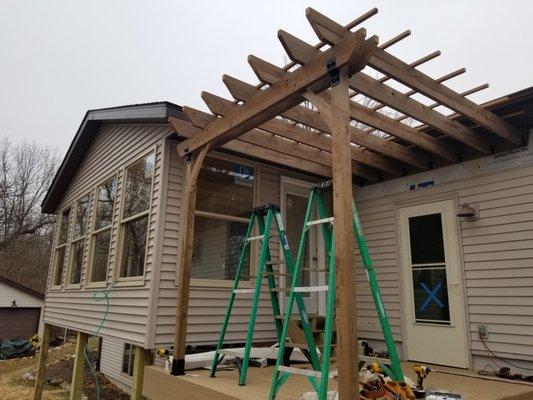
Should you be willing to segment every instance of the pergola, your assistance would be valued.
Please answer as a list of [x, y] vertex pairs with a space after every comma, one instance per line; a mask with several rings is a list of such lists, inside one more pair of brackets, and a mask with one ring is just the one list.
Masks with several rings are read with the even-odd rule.
[[[169, 122], [184, 140], [177, 145], [178, 154], [187, 159], [180, 223], [180, 253], [178, 263], [178, 299], [174, 346], [173, 374], [182, 374], [184, 365], [197, 176], [207, 153], [217, 148], [246, 154], [257, 159], [324, 177], [333, 178], [333, 200], [335, 227], [335, 257], [337, 269], [337, 297], [336, 320], [338, 349], [339, 393], [341, 399], [357, 398], [357, 344], [352, 212], [352, 184], [367, 184], [425, 170], [488, 154], [497, 149], [521, 146], [527, 137], [504, 119], [465, 97], [487, 87], [482, 85], [460, 94], [442, 83], [465, 72], [463, 68], [435, 79], [415, 68], [440, 55], [437, 51], [411, 63], [406, 63], [386, 50], [411, 34], [408, 30], [380, 45], [376, 36], [367, 37], [365, 28], [354, 29], [378, 12], [373, 8], [344, 27], [313, 9], [307, 8], [306, 16], [320, 42], [313, 46], [282, 30], [278, 31], [278, 38], [292, 62], [284, 67], [279, 67], [252, 55], [247, 60], [261, 83], [256, 85], [247, 83], [227, 75], [222, 78], [234, 100], [227, 99], [202, 91], [202, 97], [212, 114], [184, 106], [184, 111], [190, 121], [170, 118]], [[411, 89], [406, 92], [399, 91], [387, 83], [397, 81]], [[418, 93], [436, 102], [429, 105], [412, 98]], [[382, 74], [380, 79], [362, 71], [366, 66]], [[455, 112], [448, 115], [437, 110], [440, 105]], [[362, 97], [373, 101], [357, 101]]]

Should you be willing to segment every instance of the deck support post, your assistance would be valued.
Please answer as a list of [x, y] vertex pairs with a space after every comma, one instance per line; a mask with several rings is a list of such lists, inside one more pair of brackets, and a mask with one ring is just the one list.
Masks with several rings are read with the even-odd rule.
[[334, 233], [336, 277], [336, 318], [338, 353], [338, 388], [340, 400], [348, 400], [359, 399], [358, 386], [358, 374], [356, 310], [354, 241], [352, 203], [353, 199], [351, 165], [351, 148], [349, 128], [350, 127], [349, 90], [348, 86], [349, 78], [347, 68], [341, 68], [340, 73], [340, 82], [332, 88], [331, 109], [333, 184], [333, 211], [335, 224]]
[[77, 332], [77, 337], [75, 349], [75, 356], [72, 374], [71, 388], [70, 395], [70, 400], [81, 400], [84, 380], [85, 360], [85, 347], [87, 346], [89, 335], [85, 333], [81, 332]]
[[135, 345], [134, 352], [134, 356], [133, 377], [131, 393], [131, 400], [142, 400], [143, 398], [142, 394], [144, 375], [144, 369], [148, 362], [148, 351], [141, 347]]
[[44, 377], [45, 373], [49, 347], [51, 330], [51, 325], [44, 323], [44, 328], [43, 330], [41, 343], [38, 361], [35, 383], [33, 400], [41, 400], [44, 383]]
[[205, 158], [212, 144], [207, 144], [196, 153], [187, 155], [185, 175], [185, 182], [180, 210], [179, 241], [179, 250], [177, 264], [177, 303], [175, 329], [174, 340], [173, 359], [171, 371], [171, 375], [185, 375], [185, 367], [186, 339], [191, 270], [192, 250], [194, 231], [194, 215], [196, 203], [197, 181], [199, 172]]

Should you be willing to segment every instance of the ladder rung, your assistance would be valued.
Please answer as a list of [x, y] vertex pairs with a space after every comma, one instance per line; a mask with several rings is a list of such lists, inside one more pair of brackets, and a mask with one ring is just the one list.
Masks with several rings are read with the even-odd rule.
[[329, 286], [325, 285], [320, 286], [300, 287], [295, 287], [294, 290], [294, 292], [301, 292], [299, 293], [306, 292], [323, 292], [329, 290]]
[[247, 238], [247, 242], [248, 241], [251, 242], [249, 241], [262, 240], [264, 237], [264, 235], [257, 235], [259, 236], [255, 236]]
[[285, 261], [270, 261], [266, 262], [266, 265], [281, 265], [285, 264]]
[[236, 289], [232, 292], [235, 294], [244, 293], [253, 293], [255, 292], [255, 288], [248, 288], [244, 289]]
[[334, 217], [330, 217], [328, 218], [320, 219], [318, 220], [310, 221], [306, 223], [306, 226], [310, 226], [315, 225], [326, 223], [334, 223]]

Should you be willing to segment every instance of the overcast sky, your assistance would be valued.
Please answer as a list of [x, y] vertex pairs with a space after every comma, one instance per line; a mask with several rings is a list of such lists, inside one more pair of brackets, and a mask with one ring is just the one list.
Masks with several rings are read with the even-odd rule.
[[532, 85], [533, 37], [531, 31], [532, 1], [446, 0], [333, 1], [265, 0], [219, 1], [95, 1], [46, 1], [0, 0], [0, 137], [8, 136], [17, 140], [29, 139], [49, 144], [64, 154], [87, 109], [162, 100], [204, 109], [199, 93], [203, 90], [230, 97], [220, 79], [224, 73], [256, 83], [256, 79], [246, 63], [247, 54], [254, 54], [281, 66], [286, 56], [276, 37], [277, 30], [281, 28], [313, 43], [317, 40], [305, 17], [305, 7], [311, 6], [344, 24], [376, 6], [380, 12], [364, 24], [369, 35], [377, 34], [382, 43], [406, 29], [411, 29], [413, 35], [390, 50], [406, 61], [412, 61], [435, 50], [441, 49], [443, 55], [420, 68], [434, 78], [464, 66], [468, 73], [449, 82], [449, 86], [459, 91], [487, 82], [492, 87], [470, 98], [479, 103]]

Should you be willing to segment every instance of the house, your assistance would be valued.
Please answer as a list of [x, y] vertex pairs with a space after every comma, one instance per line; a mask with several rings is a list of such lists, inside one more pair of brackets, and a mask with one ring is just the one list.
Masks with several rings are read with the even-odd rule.
[[[58, 215], [44, 308], [44, 322], [79, 332], [79, 341], [96, 330], [105, 316], [106, 304], [93, 299], [94, 291], [109, 289], [109, 312], [99, 333], [103, 339], [102, 371], [117, 379], [132, 374], [138, 360], [156, 347], [173, 345], [178, 353], [182, 342], [190, 346], [216, 343], [238, 258], [234, 244], [243, 238], [250, 209], [266, 203], [280, 204], [291, 247], [296, 250], [310, 185], [336, 175], [332, 170], [332, 128], [320, 118], [328, 111], [314, 93], [306, 94], [320, 111], [302, 107], [293, 101], [273, 109], [267, 108], [270, 93], [225, 75], [224, 82], [241, 106], [205, 92], [204, 99], [214, 115], [164, 102], [91, 110], [86, 114], [42, 204], [43, 212]], [[390, 88], [385, 94], [381, 82], [358, 74], [359, 91], [426, 123], [411, 127], [386, 114], [372, 113], [351, 101], [352, 116], [369, 128], [347, 128], [354, 132], [347, 156], [352, 165], [353, 183], [342, 190], [353, 190], [380, 283], [395, 341], [402, 358], [461, 368], [481, 368], [489, 356], [486, 345], [498, 356], [529, 368], [533, 367], [532, 314], [533, 256], [533, 150], [530, 145], [533, 126], [533, 87], [477, 105], [432, 79], [404, 63], [408, 72], [401, 79], [415, 90], [429, 92], [443, 104], [462, 111], [446, 116]], [[363, 269], [356, 267], [357, 334], [379, 348], [384, 344]], [[276, 333], [267, 296], [260, 301], [254, 339], [258, 342], [276, 342]], [[250, 301], [239, 301], [227, 335], [228, 343], [242, 343], [246, 335]], [[271, 83], [287, 72], [252, 57], [249, 62], [264, 83]], [[324, 270], [326, 262], [320, 235], [312, 234], [306, 262]], [[330, 86], [330, 78], [320, 64], [299, 60], [306, 74], [322, 74], [314, 82], [328, 82], [317, 93]], [[326, 297], [317, 291], [304, 299], [309, 313], [324, 314]], [[287, 119], [238, 119], [248, 103], [270, 116], [280, 114]], [[300, 43], [288, 36], [282, 39], [292, 59], [306, 58], [293, 50]], [[325, 281], [324, 274], [308, 272], [303, 278], [312, 285]], [[215, 148], [201, 147], [201, 141], [210, 139], [215, 127], [227, 136], [212, 135]], [[133, 396], [138, 396], [143, 382], [133, 381]], [[191, 156], [192, 148], [211, 150]], [[382, 48], [378, 57], [393, 57]], [[227, 116], [238, 122], [223, 126]], [[253, 275], [254, 249], [248, 274]], [[344, 49], [333, 45], [328, 55]], [[387, 133], [373, 136], [372, 127]], [[327, 42], [334, 45], [332, 33]]]
[[42, 312], [44, 295], [33, 290], [4, 276], [0, 276], [0, 340], [19, 339], [28, 339], [36, 333], [41, 332]]

